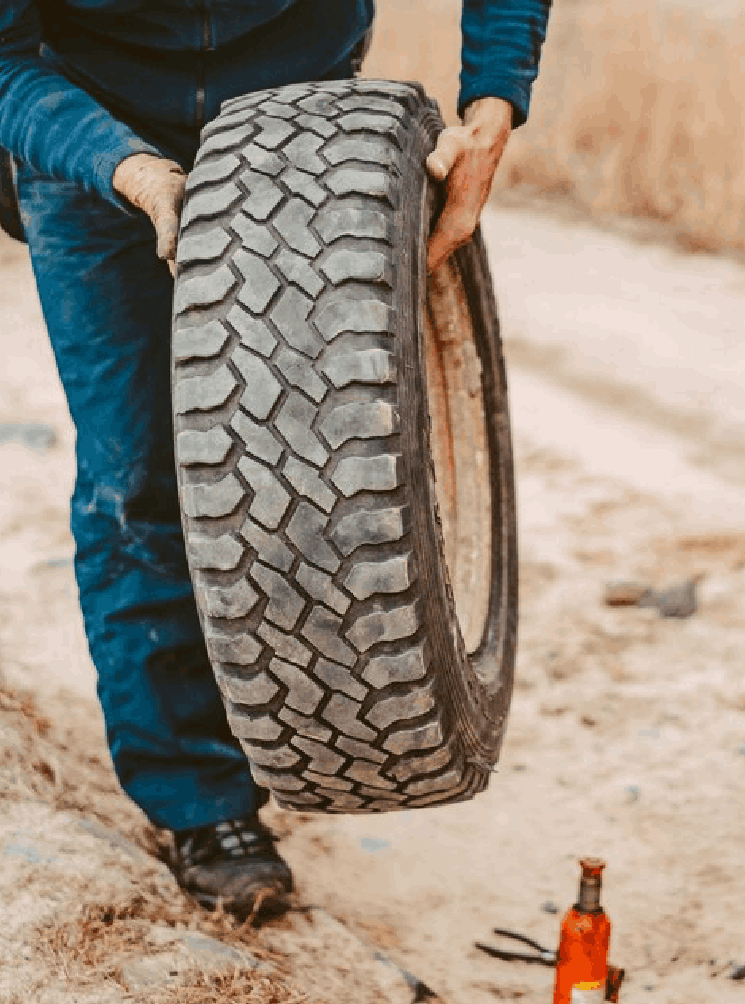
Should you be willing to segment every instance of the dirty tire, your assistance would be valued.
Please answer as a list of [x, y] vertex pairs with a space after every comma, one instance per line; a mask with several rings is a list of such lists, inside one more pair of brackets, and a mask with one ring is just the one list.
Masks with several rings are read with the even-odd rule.
[[[289, 86], [230, 100], [203, 132], [201, 148], [189, 179], [179, 244], [173, 332], [174, 419], [180, 496], [191, 574], [210, 657], [233, 730], [251, 762], [254, 776], [284, 807], [323, 812], [374, 812], [462, 801], [485, 789], [501, 745], [512, 685], [516, 618], [516, 554], [511, 448], [497, 318], [483, 246], [478, 233], [426, 287], [424, 253], [436, 200], [422, 164], [443, 124], [436, 108], [416, 85], [366, 80]], [[448, 572], [447, 554], [462, 565]], [[462, 436], [475, 422], [480, 432]]]

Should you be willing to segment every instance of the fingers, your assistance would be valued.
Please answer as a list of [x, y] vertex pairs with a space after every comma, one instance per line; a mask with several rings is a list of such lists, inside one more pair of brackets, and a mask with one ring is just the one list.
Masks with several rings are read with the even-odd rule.
[[435, 148], [426, 159], [426, 167], [432, 177], [438, 181], [444, 181], [452, 169], [464, 148], [465, 142], [463, 134], [465, 130], [460, 127], [452, 127], [441, 131]]
[[114, 175], [114, 188], [133, 205], [145, 212], [150, 219], [156, 232], [156, 252], [158, 257], [169, 262], [169, 267], [174, 271], [180, 216], [184, 195], [186, 180], [185, 172], [175, 162], [148, 154], [138, 154], [127, 158], [118, 165]]

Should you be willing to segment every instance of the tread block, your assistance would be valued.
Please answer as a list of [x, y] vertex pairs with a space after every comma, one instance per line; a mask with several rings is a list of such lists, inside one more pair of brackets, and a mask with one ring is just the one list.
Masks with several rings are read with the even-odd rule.
[[335, 693], [331, 697], [322, 713], [323, 718], [339, 731], [350, 738], [365, 741], [373, 741], [376, 737], [375, 731], [361, 722], [358, 716], [362, 706], [359, 702], [353, 700], [342, 694]]
[[205, 636], [210, 653], [213, 662], [230, 663], [249, 666], [254, 665], [262, 651], [262, 645], [250, 634], [246, 632], [236, 636], [219, 634], [208, 626]]
[[303, 396], [294, 390], [289, 392], [275, 420], [275, 426], [296, 454], [319, 467], [323, 466], [328, 458], [328, 453], [312, 430], [312, 426], [318, 410]]
[[180, 226], [182, 235], [188, 225], [200, 219], [209, 219], [224, 213], [241, 198], [243, 194], [240, 188], [234, 182], [200, 192], [189, 199], [182, 214]]
[[397, 468], [397, 455], [382, 454], [375, 457], [345, 457], [338, 464], [331, 478], [332, 483], [348, 498], [362, 491], [388, 491], [397, 487], [399, 483]]
[[253, 134], [256, 128], [252, 123], [225, 130], [217, 131], [211, 135], [202, 143], [200, 161], [209, 155], [226, 151], [230, 151], [245, 144]]
[[276, 534], [266, 533], [249, 515], [240, 530], [241, 535], [253, 548], [262, 562], [287, 573], [292, 566], [293, 558], [292, 553]]
[[407, 590], [413, 581], [411, 556], [394, 556], [377, 562], [360, 562], [354, 566], [344, 581], [344, 585], [357, 599], [363, 600], [377, 593], [398, 593]]
[[185, 466], [195, 464], [221, 464], [225, 460], [233, 445], [233, 441], [223, 427], [216, 426], [208, 430], [202, 431], [189, 429], [178, 433], [176, 443], [176, 451], [179, 464]]
[[313, 176], [294, 167], [288, 167], [282, 174], [280, 179], [291, 193], [304, 199], [316, 208], [321, 205], [327, 200], [327, 192], [319, 186]]
[[237, 381], [226, 365], [223, 364], [211, 374], [180, 379], [176, 381], [175, 390], [175, 409], [178, 414], [185, 414], [195, 410], [207, 411], [224, 405], [238, 385]]
[[391, 642], [414, 634], [420, 623], [416, 604], [408, 604], [388, 610], [378, 610], [358, 618], [345, 635], [358, 652], [364, 652], [380, 641]]
[[331, 730], [325, 727], [313, 717], [301, 715], [293, 711], [288, 707], [283, 707], [278, 714], [279, 719], [289, 726], [299, 735], [308, 738], [314, 739], [320, 742], [328, 742], [332, 735]]
[[356, 512], [342, 518], [329, 535], [337, 549], [346, 557], [359, 547], [365, 545], [375, 545], [397, 541], [403, 537], [405, 531], [404, 520], [404, 511], [402, 507], [392, 507], [382, 510]]
[[324, 181], [336, 196], [354, 195], [385, 199], [393, 205], [393, 192], [390, 173], [382, 171], [351, 167], [341, 167], [332, 172]]
[[174, 299], [173, 311], [175, 316], [188, 310], [204, 308], [221, 302], [238, 282], [229, 267], [223, 264], [209, 274], [198, 275], [179, 282]]
[[307, 320], [314, 302], [302, 294], [299, 290], [292, 288], [287, 288], [283, 292], [278, 303], [271, 312], [270, 316], [272, 321], [285, 339], [293, 348], [314, 360], [321, 351], [323, 344]]
[[238, 345], [233, 352], [231, 359], [245, 381], [245, 389], [241, 399], [241, 405], [256, 418], [262, 420], [267, 418], [281, 393], [281, 386], [272, 373], [269, 367], [259, 357]]
[[432, 681], [405, 694], [396, 694], [388, 698], [380, 698], [366, 714], [366, 719], [379, 729], [386, 729], [395, 723], [424, 715], [435, 707], [434, 685]]
[[337, 738], [336, 745], [339, 749], [347, 753], [352, 756], [357, 760], [361, 759], [381, 764], [389, 759], [389, 754], [383, 752], [366, 743], [359, 742], [355, 740], [342, 735]]
[[301, 390], [316, 403], [320, 403], [326, 395], [328, 387], [308, 362], [307, 358], [291, 349], [283, 347], [278, 354], [275, 360], [275, 366], [289, 384]]
[[324, 289], [324, 282], [304, 258], [287, 249], [283, 249], [275, 259], [274, 263], [288, 283], [293, 283], [298, 286], [311, 297], [316, 297]]
[[391, 269], [390, 264], [386, 256], [376, 251], [356, 251], [346, 248], [336, 251], [332, 251], [321, 265], [321, 269], [330, 281], [335, 285], [350, 280], [378, 283], [392, 286]]
[[267, 258], [276, 250], [278, 244], [267, 228], [255, 222], [242, 213], [238, 213], [233, 219], [230, 225], [232, 229], [240, 238], [243, 248]]
[[217, 537], [198, 536], [191, 534], [188, 541], [188, 550], [191, 564], [195, 569], [228, 571], [235, 569], [244, 553], [244, 549], [239, 542], [229, 535], [225, 534]]
[[318, 156], [318, 150], [324, 141], [311, 133], [302, 132], [284, 147], [283, 152], [290, 163], [296, 167], [313, 175], [322, 174], [326, 168], [324, 161]]
[[352, 439], [366, 439], [386, 437], [398, 430], [398, 416], [391, 404], [384, 401], [354, 402], [338, 406], [326, 416], [318, 429], [333, 450]]
[[268, 176], [256, 172], [252, 169], [247, 169], [241, 176], [241, 180], [248, 190], [248, 196], [243, 199], [242, 211], [258, 222], [265, 222], [282, 199], [282, 192], [277, 183]]
[[326, 790], [332, 789], [335, 793], [339, 791], [347, 792], [351, 791], [353, 787], [353, 783], [338, 777], [318, 774], [311, 770], [307, 770], [303, 772], [304, 778], [311, 783], [323, 786]]
[[287, 807], [301, 810], [306, 806], [313, 806], [320, 805], [323, 800], [321, 794], [312, 794], [309, 792], [304, 791], [296, 793], [293, 792], [283, 796], [277, 803], [282, 807]]
[[284, 630], [291, 631], [294, 627], [305, 606], [305, 601], [292, 587], [282, 575], [260, 562], [254, 562], [250, 570], [251, 576], [261, 589], [269, 601], [264, 611], [264, 617], [271, 621]]
[[221, 157], [207, 160], [200, 158], [199, 162], [189, 174], [186, 184], [186, 192], [190, 193], [203, 185], [224, 181], [240, 166], [240, 160], [232, 152]]
[[249, 706], [256, 706], [268, 704], [279, 691], [279, 687], [264, 670], [250, 679], [246, 679], [232, 675], [218, 668], [216, 675], [222, 690], [232, 702]]
[[367, 689], [355, 679], [346, 668], [320, 657], [313, 668], [313, 673], [333, 690], [343, 693], [356, 700], [363, 701], [367, 695]]
[[[207, 139], [218, 133], [238, 126], [242, 126], [246, 124], [246, 115], [231, 110], [232, 113], [222, 112], [214, 119], [205, 125], [201, 131], [200, 138], [202, 146]], [[198, 159], [201, 163], [201, 157], [198, 153]]]
[[219, 258], [225, 251], [231, 242], [231, 235], [225, 230], [218, 226], [209, 231], [196, 234], [187, 234], [178, 241], [176, 259], [179, 265], [209, 262]]
[[323, 690], [301, 669], [297, 666], [280, 658], [273, 658], [270, 663], [269, 668], [272, 674], [284, 684], [288, 690], [285, 700], [285, 704], [304, 715], [313, 715], [324, 695]]
[[273, 465], [277, 463], [282, 453], [283, 448], [267, 427], [258, 424], [241, 411], [237, 411], [231, 422], [231, 426], [243, 442], [248, 453]]
[[293, 456], [289, 456], [285, 463], [283, 471], [284, 476], [298, 494], [305, 496], [326, 513], [330, 513], [336, 501], [336, 495], [325, 483], [321, 478], [316, 469], [306, 464]]
[[244, 577], [229, 586], [219, 587], [204, 583], [202, 592], [209, 615], [218, 618], [234, 619], [246, 616], [255, 605], [259, 597]]
[[227, 316], [227, 320], [239, 335], [242, 345], [267, 357], [271, 355], [276, 345], [277, 341], [263, 320], [251, 316], [240, 305], [234, 304]]
[[343, 332], [377, 333], [389, 334], [392, 323], [392, 312], [386, 304], [379, 300], [355, 300], [341, 299], [325, 304], [312, 321], [326, 342], [330, 342]]
[[178, 362], [198, 358], [211, 358], [217, 355], [223, 348], [230, 335], [220, 321], [213, 319], [203, 324], [193, 325], [178, 325], [173, 336], [173, 347], [174, 359]]
[[352, 112], [360, 110], [381, 112], [400, 119], [406, 115], [406, 108], [401, 104], [391, 99], [371, 94], [366, 94], [363, 99], [358, 95], [343, 99], [338, 102], [339, 109], [345, 112]]
[[338, 114], [339, 110], [338, 99], [331, 89], [322, 88], [317, 90], [298, 102], [300, 108], [311, 114], [320, 116], [327, 120]]
[[314, 227], [327, 245], [341, 237], [362, 238], [371, 238], [391, 242], [393, 231], [388, 219], [383, 213], [370, 210], [349, 207], [337, 208], [327, 207], [319, 212], [314, 222]]
[[456, 768], [453, 768], [437, 777], [413, 781], [406, 785], [404, 790], [407, 795], [422, 796], [435, 792], [440, 792], [455, 789], [462, 782], [462, 771]]
[[304, 780], [291, 775], [265, 769], [252, 764], [251, 769], [252, 777], [257, 784], [266, 788], [291, 791], [298, 791], [302, 790], [307, 786]]
[[412, 728], [399, 730], [390, 734], [384, 743], [384, 748], [396, 754], [403, 754], [441, 746], [445, 740], [440, 722], [436, 719], [430, 722], [416, 726]]
[[315, 214], [314, 210], [304, 201], [298, 198], [291, 198], [279, 211], [272, 220], [272, 225], [291, 249], [296, 252], [313, 258], [321, 251], [321, 245], [309, 229], [309, 224]]
[[184, 486], [182, 495], [184, 510], [188, 516], [193, 518], [204, 517], [218, 517], [225, 516], [234, 511], [244, 496], [244, 491], [240, 483], [233, 474], [228, 474], [219, 481], [212, 484], [188, 484]]
[[319, 510], [304, 499], [300, 499], [297, 504], [286, 530], [286, 535], [307, 561], [332, 573], [337, 571], [340, 561], [323, 535], [328, 520]]
[[252, 170], [271, 177], [277, 177], [282, 171], [284, 167], [284, 162], [281, 157], [272, 151], [263, 148], [254, 144], [244, 147], [241, 151], [242, 159], [249, 164]]
[[354, 352], [350, 351], [331, 355], [321, 363], [321, 370], [338, 390], [353, 383], [380, 385], [395, 383], [396, 373], [394, 355], [382, 349], [369, 349]]
[[424, 678], [427, 672], [427, 664], [424, 653], [424, 642], [420, 643], [401, 653], [389, 655], [381, 655], [371, 659], [362, 674], [362, 678], [376, 688], [381, 689], [395, 683], [415, 682]]
[[261, 115], [255, 119], [256, 126], [261, 130], [255, 137], [254, 142], [258, 145], [270, 150], [276, 149], [295, 132], [294, 128], [282, 119], [266, 115]]
[[230, 706], [228, 712], [231, 729], [235, 736], [242, 739], [272, 742], [281, 736], [283, 729], [269, 714], [253, 714], [244, 710], [236, 714]]
[[341, 618], [323, 606], [313, 606], [302, 628], [302, 634], [312, 646], [329, 659], [344, 666], [353, 666], [356, 661], [356, 657], [353, 652], [339, 636], [341, 628]]
[[255, 494], [248, 510], [251, 517], [267, 529], [273, 530], [278, 527], [290, 502], [290, 496], [277, 479], [273, 472], [257, 461], [248, 457], [243, 457], [238, 463], [238, 468]]
[[333, 812], [354, 812], [360, 809], [364, 804], [364, 800], [350, 793], [336, 793], [319, 787], [317, 790], [319, 794], [324, 794], [333, 795], [333, 800], [326, 811]]
[[346, 666], [353, 666], [356, 661], [356, 656], [354, 652], [340, 636], [342, 619], [323, 606], [314, 606], [301, 630], [302, 635], [320, 652], [329, 659]]
[[352, 132], [359, 131], [372, 132], [382, 135], [396, 134], [399, 124], [396, 118], [389, 115], [358, 111], [345, 114], [338, 120], [339, 126], [346, 132]]
[[295, 121], [302, 129], [314, 132], [325, 139], [327, 139], [335, 135], [338, 131], [334, 123], [320, 116], [305, 112], [297, 116]]
[[291, 104], [287, 104], [278, 100], [277, 101], [269, 99], [262, 102], [262, 108], [268, 115], [289, 120], [298, 114], [297, 109]]
[[325, 775], [334, 775], [344, 764], [346, 759], [311, 739], [296, 736], [291, 739], [291, 744], [310, 758], [309, 768], [314, 772]]
[[324, 604], [343, 616], [352, 601], [336, 588], [330, 575], [301, 562], [295, 574], [296, 581], [301, 588], [313, 598]]
[[430, 754], [424, 754], [404, 757], [397, 761], [387, 772], [400, 783], [443, 768], [451, 761], [451, 754], [445, 746]]
[[233, 257], [233, 261], [243, 276], [245, 281], [238, 295], [238, 300], [250, 310], [255, 313], [262, 313], [280, 286], [280, 282], [266, 264], [262, 258], [243, 249], [239, 249]]
[[273, 627], [270, 623], [263, 621], [257, 630], [257, 634], [280, 656], [283, 661], [289, 661], [302, 666], [307, 666], [312, 656], [310, 651], [295, 638], [284, 633]]
[[323, 150], [323, 155], [330, 165], [335, 166], [348, 161], [357, 161], [386, 167], [392, 163], [393, 158], [390, 144], [386, 141], [375, 137], [354, 137], [346, 135], [341, 135], [327, 143]]
[[[289, 769], [300, 761], [300, 757], [294, 751], [284, 746], [276, 749], [270, 749], [245, 741], [241, 741], [241, 745], [245, 754], [252, 764], [256, 764], [262, 767], [273, 768], [278, 770]], [[233, 723], [231, 719], [231, 728]]]
[[395, 783], [381, 776], [379, 767], [368, 761], [361, 760], [353, 764], [344, 772], [346, 777], [370, 786], [374, 791], [375, 795], [379, 793], [377, 789], [392, 791], [396, 788]]

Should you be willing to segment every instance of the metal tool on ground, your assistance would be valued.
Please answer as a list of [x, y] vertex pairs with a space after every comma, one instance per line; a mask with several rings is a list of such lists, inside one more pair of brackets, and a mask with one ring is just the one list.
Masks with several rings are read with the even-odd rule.
[[494, 928], [492, 933], [504, 938], [522, 943], [534, 949], [533, 953], [514, 951], [479, 942], [474, 943], [476, 947], [487, 954], [504, 961], [519, 961], [553, 967], [556, 963], [556, 952], [543, 946], [532, 938], [508, 929]]

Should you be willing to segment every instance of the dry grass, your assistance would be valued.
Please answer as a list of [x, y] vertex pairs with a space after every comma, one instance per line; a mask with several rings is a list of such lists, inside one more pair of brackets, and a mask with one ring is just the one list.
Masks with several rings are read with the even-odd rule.
[[[604, 0], [556, 0], [528, 125], [513, 136], [497, 180], [497, 189], [563, 196], [597, 216], [641, 216], [668, 223], [681, 246], [692, 251], [723, 249], [745, 251], [745, 12], [715, 17], [705, 5], [698, 9], [634, 0], [619, 4]], [[380, 0], [378, 33], [366, 67], [368, 74], [420, 79], [440, 101], [449, 120], [453, 120], [457, 88], [459, 45], [457, 0]]]

